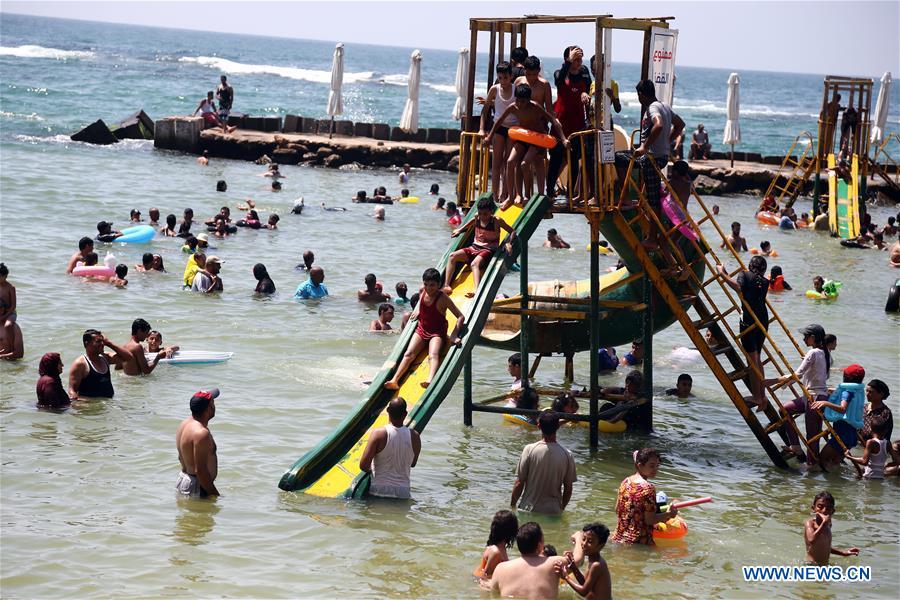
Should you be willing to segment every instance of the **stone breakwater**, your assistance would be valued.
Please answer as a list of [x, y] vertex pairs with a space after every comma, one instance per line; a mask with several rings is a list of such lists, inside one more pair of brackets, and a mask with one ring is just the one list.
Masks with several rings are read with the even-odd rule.
[[[206, 151], [213, 157], [255, 161], [266, 155], [274, 162], [287, 165], [307, 164], [333, 168], [397, 167], [408, 163], [411, 167], [457, 172], [459, 164], [459, 131], [425, 129], [411, 135], [384, 124], [365, 124], [335, 121], [335, 137], [329, 138], [330, 122], [289, 116], [282, 125], [282, 118], [258, 117], [257, 122], [246, 116], [235, 122], [236, 126], [249, 125], [256, 129], [239, 128], [228, 134], [217, 128], [206, 129], [200, 117], [171, 117], [155, 121], [154, 144], [156, 148], [200, 154]], [[778, 176], [783, 187], [787, 180], [779, 168], [784, 157], [765, 157], [757, 154], [736, 152], [734, 167], [725, 154], [715, 153], [710, 161], [691, 161], [691, 174], [698, 192], [704, 195], [721, 195], [733, 193], [763, 193], [774, 177]], [[900, 202], [896, 188], [879, 179], [870, 179], [867, 187], [885, 201]], [[812, 183], [810, 179], [803, 193], [811, 193]], [[314, 131], [289, 131], [306, 128]]]

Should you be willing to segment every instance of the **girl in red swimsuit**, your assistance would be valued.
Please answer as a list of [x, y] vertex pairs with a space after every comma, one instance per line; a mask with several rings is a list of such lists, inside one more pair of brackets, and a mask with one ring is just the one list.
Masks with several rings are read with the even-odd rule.
[[421, 383], [422, 387], [428, 387], [432, 380], [440, 364], [442, 350], [447, 339], [448, 322], [445, 314], [448, 309], [457, 319], [455, 328], [449, 337], [451, 345], [461, 344], [458, 334], [464, 323], [464, 316], [449, 296], [441, 291], [441, 274], [437, 269], [429, 268], [423, 274], [423, 286], [420, 290], [419, 300], [409, 320], [417, 320], [416, 329], [405, 353], [391, 380], [384, 384], [384, 389], [397, 390], [400, 386], [400, 380], [406, 373], [410, 366], [426, 345], [428, 349], [430, 371], [427, 379]]
[[452, 253], [447, 263], [443, 291], [447, 294], [452, 292], [451, 284], [456, 268], [457, 263], [465, 263], [470, 265], [473, 273], [473, 291], [467, 293], [465, 297], [473, 297], [478, 287], [482, 274], [493, 254], [500, 245], [501, 228], [509, 233], [507, 247], [507, 252], [511, 253], [512, 248], [511, 244], [515, 237], [514, 231], [502, 218], [494, 217], [495, 203], [489, 198], [482, 198], [477, 205], [477, 217], [465, 225], [453, 231], [450, 237], [456, 237], [474, 227], [474, 240], [473, 244]]

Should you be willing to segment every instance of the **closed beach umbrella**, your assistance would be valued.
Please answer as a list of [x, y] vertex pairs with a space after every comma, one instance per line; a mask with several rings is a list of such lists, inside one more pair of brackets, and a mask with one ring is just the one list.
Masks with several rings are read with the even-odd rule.
[[452, 120], [459, 120], [463, 118], [465, 102], [465, 97], [467, 92], [468, 82], [469, 60], [469, 48], [460, 48], [459, 53], [458, 62], [455, 81], [455, 85], [457, 97], [452, 114]]
[[333, 134], [334, 126], [334, 117], [342, 115], [343, 111], [342, 102], [342, 90], [343, 72], [344, 68], [343, 61], [344, 47], [343, 43], [338, 43], [334, 49], [331, 77], [331, 85], [328, 100], [327, 112], [331, 117], [330, 138]]
[[418, 106], [422, 56], [420, 50], [415, 50], [411, 56], [411, 61], [408, 79], [408, 97], [400, 121], [400, 128], [406, 132], [411, 133], [417, 132], [418, 128]]
[[727, 100], [727, 119], [724, 131], [723, 143], [727, 145], [731, 145], [731, 165], [733, 168], [734, 156], [734, 145], [741, 143], [741, 136], [739, 120], [739, 88], [740, 80], [737, 73], [731, 73], [728, 79]]
[[890, 89], [892, 82], [892, 77], [890, 72], [886, 72], [881, 79], [881, 84], [878, 95], [876, 105], [874, 120], [871, 130], [870, 138], [872, 143], [879, 144], [883, 142], [885, 135], [885, 128], [888, 114], [890, 93]]

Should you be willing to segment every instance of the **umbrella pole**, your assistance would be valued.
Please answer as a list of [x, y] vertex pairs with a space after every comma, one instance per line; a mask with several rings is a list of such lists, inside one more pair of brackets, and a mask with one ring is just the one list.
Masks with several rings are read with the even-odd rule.
[[333, 139], [334, 125], [334, 116], [332, 116], [331, 119], [329, 135], [329, 139]]
[[734, 166], [734, 144], [731, 144], [731, 168], [735, 167]]

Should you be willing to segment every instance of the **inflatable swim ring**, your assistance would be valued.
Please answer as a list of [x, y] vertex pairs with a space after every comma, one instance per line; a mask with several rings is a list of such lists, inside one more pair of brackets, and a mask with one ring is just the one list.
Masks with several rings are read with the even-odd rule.
[[[609, 247], [600, 245], [599, 247], [598, 245], [598, 252], [601, 254], [610, 254], [614, 253], [613, 249]], [[590, 243], [586, 248], [586, 249], [589, 253], [591, 249]]]
[[557, 143], [557, 139], [550, 135], [533, 131], [519, 127], [511, 127], [508, 131], [509, 138], [514, 140], [523, 142], [547, 149], [551, 149], [555, 147]]
[[664, 213], [674, 226], [678, 226], [678, 231], [686, 237], [695, 241], [700, 240], [697, 234], [692, 228], [681, 208], [676, 201], [672, 198], [670, 193], [666, 193], [661, 202]]
[[900, 279], [898, 279], [890, 289], [885, 307], [885, 312], [900, 312]]
[[[171, 358], [164, 358], [160, 360], [160, 364], [187, 365], [204, 365], [221, 363], [229, 360], [233, 357], [233, 352], [199, 351], [185, 351], [179, 350], [173, 354]], [[151, 353], [144, 353], [149, 363], [155, 359], [157, 353]]]
[[[616, 422], [612, 422], [601, 420], [598, 424], [598, 431], [604, 433], [619, 433], [624, 432], [627, 426], [624, 420]], [[528, 418], [523, 415], [518, 415], [504, 414], [502, 419], [508, 422], [527, 427], [536, 429], [538, 427], [536, 423], [532, 423]], [[588, 422], [582, 421], [572, 421], [564, 424], [570, 426], [588, 427]]]
[[[753, 247], [749, 251], [750, 253], [754, 255], [761, 255], [761, 250], [758, 248]], [[773, 257], [777, 257], [779, 256], [777, 252], [778, 251], [771, 251], [768, 255], [764, 255], [762, 256]]]
[[685, 521], [679, 514], [664, 523], [659, 523], [653, 526], [653, 536], [654, 540], [673, 540], [683, 538], [688, 532], [688, 527]]
[[447, 219], [448, 224], [453, 225], [458, 225], [460, 224], [462, 219], [461, 219], [460, 215], [457, 214]]
[[402, 203], [417, 203], [419, 202], [419, 198], [410, 196], [411, 197], [406, 197], [400, 198], [399, 202]]
[[81, 277], [87, 277], [110, 278], [115, 276], [115, 272], [114, 269], [101, 265], [87, 266], [81, 265], [74, 268], [72, 272], [73, 275]]
[[756, 214], [757, 220], [765, 224], [772, 225], [779, 225], [780, 219], [778, 215], [774, 213], [767, 211], [762, 211]]
[[133, 227], [127, 228], [122, 231], [123, 235], [115, 239], [114, 242], [121, 243], [147, 243], [156, 235], [156, 231], [152, 226], [146, 225], [141, 225]]
[[818, 292], [814, 290], [807, 290], [805, 294], [807, 298], [814, 299], [835, 300], [839, 295], [839, 291], [842, 286], [842, 283], [838, 281], [826, 280], [823, 286], [823, 292]]

